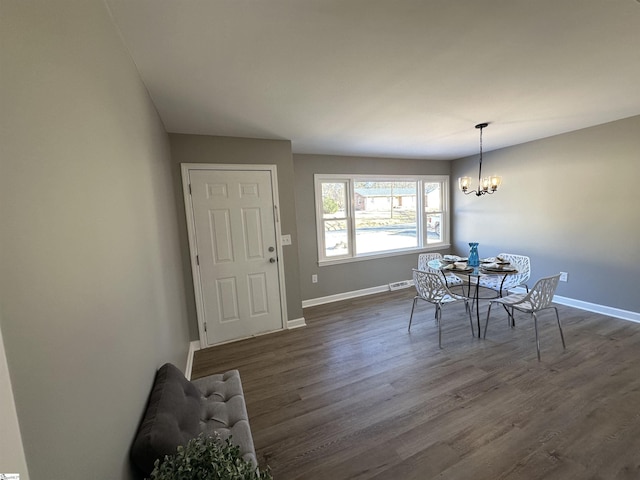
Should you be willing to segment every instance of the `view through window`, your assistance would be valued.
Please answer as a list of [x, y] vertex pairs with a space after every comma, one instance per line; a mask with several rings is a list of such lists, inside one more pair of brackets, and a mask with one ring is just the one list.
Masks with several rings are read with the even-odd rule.
[[319, 257], [321, 262], [339, 259], [347, 259], [416, 249], [443, 243], [448, 239], [446, 201], [446, 193], [448, 189], [448, 176], [399, 177], [387, 178], [371, 176], [352, 176], [348, 177], [316, 175], [316, 196], [318, 228]]

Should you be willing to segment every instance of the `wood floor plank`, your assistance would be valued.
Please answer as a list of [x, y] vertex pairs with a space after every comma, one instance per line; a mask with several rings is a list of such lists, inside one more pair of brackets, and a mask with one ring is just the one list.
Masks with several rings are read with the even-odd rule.
[[[438, 348], [438, 335], [433, 308], [424, 303], [417, 307], [411, 331], [406, 331], [414, 292], [409, 289], [304, 309], [307, 327], [257, 337], [195, 352], [192, 378], [239, 368], [258, 457], [262, 465], [269, 464], [276, 480], [303, 479], [470, 479], [479, 480], [590, 479], [640, 479], [640, 325], [558, 305], [567, 345], [563, 351], [554, 313], [542, 314], [539, 323], [542, 361], [537, 361], [533, 323], [526, 315], [518, 316], [515, 329], [508, 326], [505, 312], [493, 312], [486, 340], [472, 336], [464, 305], [450, 305], [442, 311], [442, 349]], [[483, 327], [488, 304], [480, 304]]]

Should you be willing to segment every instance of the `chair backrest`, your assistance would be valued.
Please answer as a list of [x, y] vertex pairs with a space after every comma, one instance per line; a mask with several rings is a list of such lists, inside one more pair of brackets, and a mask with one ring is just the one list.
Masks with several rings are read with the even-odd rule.
[[518, 269], [518, 274], [509, 275], [505, 281], [505, 287], [511, 285], [513, 286], [525, 284], [529, 281], [531, 273], [530, 260], [528, 256], [506, 253], [500, 253], [498, 256], [508, 261]]
[[428, 301], [436, 303], [441, 301], [446, 296], [454, 296], [445, 285], [441, 275], [439, 273], [435, 273], [413, 269], [413, 279], [416, 290], [419, 296]]
[[418, 255], [418, 265], [417, 270], [424, 271], [434, 273], [438, 273], [439, 271], [428, 266], [428, 262], [432, 260], [438, 259], [442, 259], [442, 255], [439, 253], [423, 253]]
[[559, 281], [560, 273], [552, 276], [540, 278], [531, 289], [524, 299], [528, 301], [532, 306], [532, 310], [537, 311], [548, 307], [552, 303], [553, 297]]

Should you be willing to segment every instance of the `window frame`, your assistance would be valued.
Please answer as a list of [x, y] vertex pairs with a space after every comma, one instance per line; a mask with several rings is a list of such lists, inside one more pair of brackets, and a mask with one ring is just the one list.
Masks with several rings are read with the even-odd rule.
[[[318, 265], [322, 266], [353, 262], [408, 254], [417, 252], [444, 249], [450, 247], [450, 175], [406, 175], [354, 174], [314, 174], [314, 197], [315, 201]], [[356, 254], [356, 246], [354, 240], [356, 235], [355, 198], [355, 183], [364, 181], [389, 182], [416, 182], [418, 194], [416, 200], [416, 230], [418, 238], [418, 246], [367, 253]], [[325, 223], [322, 192], [322, 183], [343, 183], [346, 187], [346, 202], [345, 215], [348, 244], [346, 255], [326, 256], [324, 228]], [[428, 243], [427, 238], [427, 212], [425, 206], [425, 183], [439, 183], [441, 191], [441, 210], [429, 212], [429, 214], [440, 213], [442, 217], [442, 223], [440, 227], [440, 241]]]

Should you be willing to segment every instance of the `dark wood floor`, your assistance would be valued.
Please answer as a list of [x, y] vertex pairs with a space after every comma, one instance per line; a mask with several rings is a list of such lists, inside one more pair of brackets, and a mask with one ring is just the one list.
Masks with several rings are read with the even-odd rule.
[[410, 334], [407, 329], [413, 291], [409, 289], [304, 309], [307, 327], [281, 332], [196, 352], [192, 378], [236, 368], [240, 370], [256, 449], [261, 465], [270, 464], [276, 480], [305, 479], [415, 479], [532, 480], [536, 479], [583, 480], [640, 479], [640, 325], [559, 305], [568, 348], [563, 351], [553, 312], [542, 314], [540, 323], [542, 362], [537, 362], [532, 323], [522, 315], [515, 329], [509, 329], [504, 311], [493, 314], [486, 341], [472, 337], [463, 305], [449, 305], [443, 312], [443, 350], [438, 348], [433, 306], [420, 302]]

